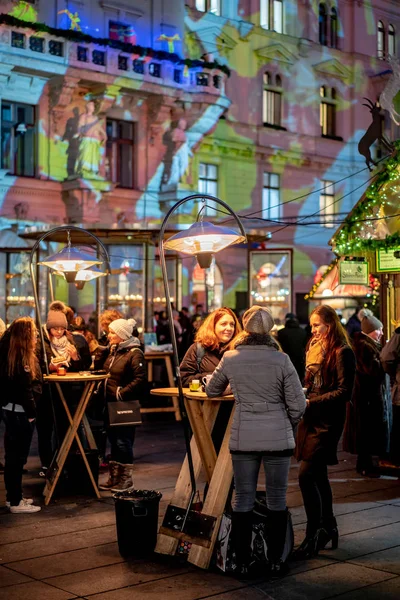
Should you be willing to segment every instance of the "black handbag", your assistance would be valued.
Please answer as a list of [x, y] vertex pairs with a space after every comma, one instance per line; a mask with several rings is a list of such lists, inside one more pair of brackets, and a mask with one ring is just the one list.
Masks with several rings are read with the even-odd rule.
[[142, 420], [140, 410], [140, 405], [138, 401], [117, 401], [113, 402], [108, 402], [108, 407], [109, 425], [113, 427], [116, 426], [123, 426], [142, 425]]

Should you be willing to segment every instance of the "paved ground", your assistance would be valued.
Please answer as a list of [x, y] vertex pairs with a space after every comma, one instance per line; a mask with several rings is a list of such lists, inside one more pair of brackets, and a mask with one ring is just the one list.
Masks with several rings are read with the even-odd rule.
[[[325, 551], [316, 559], [294, 565], [289, 575], [277, 583], [258, 581], [250, 585], [215, 572], [204, 572], [193, 567], [157, 558], [153, 561], [126, 561], [119, 555], [117, 547], [113, 501], [106, 492], [100, 502], [88, 497], [59, 497], [39, 513], [32, 515], [12, 515], [0, 508], [0, 597], [4, 600], [64, 600], [75, 598], [86, 598], [92, 600], [154, 600], [158, 599], [187, 600], [214, 598], [221, 600], [324, 600], [330, 598], [345, 600], [400, 599], [400, 481], [396, 478], [366, 479], [355, 474], [353, 457], [340, 453], [340, 464], [330, 470], [340, 533], [339, 548], [336, 552]], [[171, 495], [183, 456], [183, 441], [179, 424], [151, 422], [140, 428], [137, 434], [135, 487], [160, 490], [163, 494], [161, 513]], [[304, 533], [305, 517], [296, 480], [297, 466], [294, 462], [291, 471], [288, 504], [291, 509], [295, 526], [296, 542], [300, 542]], [[29, 473], [25, 475], [26, 495], [33, 494], [39, 502], [43, 483], [37, 475], [39, 464], [34, 445], [28, 464]], [[0, 505], [4, 505], [4, 482], [0, 475]]]

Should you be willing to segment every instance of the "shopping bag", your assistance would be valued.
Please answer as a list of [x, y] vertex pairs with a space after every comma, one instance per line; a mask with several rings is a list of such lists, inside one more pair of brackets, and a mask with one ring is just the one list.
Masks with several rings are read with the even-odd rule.
[[[251, 550], [251, 562], [267, 564], [267, 550], [268, 528], [271, 525], [268, 517], [268, 510], [266, 505], [265, 494], [258, 493], [253, 512], [253, 518]], [[231, 535], [232, 521], [230, 513], [226, 512], [222, 517], [216, 544], [215, 549], [215, 558], [216, 566], [224, 572], [231, 572], [235, 570], [236, 566], [236, 557], [232, 546]], [[282, 556], [282, 561], [287, 561], [294, 547], [294, 536], [293, 525], [290, 511], [288, 509], [287, 514], [287, 522], [286, 539], [284, 549]]]
[[109, 424], [111, 427], [118, 426], [125, 426], [138, 425], [142, 424], [142, 420], [140, 410], [140, 405], [138, 401], [116, 401], [114, 402], [108, 402], [108, 408]]

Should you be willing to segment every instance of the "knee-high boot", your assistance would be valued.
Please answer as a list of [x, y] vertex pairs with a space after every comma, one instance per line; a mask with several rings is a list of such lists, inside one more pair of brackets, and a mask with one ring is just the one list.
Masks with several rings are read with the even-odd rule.
[[282, 558], [284, 550], [287, 530], [288, 513], [287, 509], [283, 511], [268, 511], [268, 519], [269, 521], [267, 529], [267, 555], [269, 563], [269, 571], [271, 577], [280, 577], [286, 574], [288, 570], [287, 563]]
[[232, 532], [231, 534], [233, 547], [236, 557], [236, 567], [235, 574], [244, 578], [249, 575], [249, 568], [251, 557], [252, 524], [253, 520], [252, 510], [248, 512], [232, 512]]

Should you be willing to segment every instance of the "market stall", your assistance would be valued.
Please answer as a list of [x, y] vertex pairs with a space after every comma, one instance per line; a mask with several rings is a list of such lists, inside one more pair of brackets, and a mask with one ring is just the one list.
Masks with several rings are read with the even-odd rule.
[[380, 313], [384, 325], [385, 337], [389, 339], [394, 329], [394, 322], [400, 318], [400, 215], [398, 197], [400, 186], [400, 142], [395, 142], [392, 156], [388, 158], [376, 175], [370, 185], [330, 241], [333, 250], [337, 256], [345, 258], [357, 258], [365, 261], [368, 265], [368, 270], [378, 278], [380, 283], [379, 295], [380, 301]]
[[[310, 305], [310, 310], [321, 304], [328, 304], [334, 308], [347, 321], [357, 308], [358, 306], [363, 305], [370, 308], [374, 308], [379, 300], [379, 289], [380, 285], [379, 278], [368, 272], [368, 265], [366, 265], [366, 273], [357, 268], [361, 264], [357, 261], [346, 261], [342, 258], [336, 258], [328, 265], [323, 265], [319, 267], [315, 275], [314, 284], [310, 291], [305, 295], [305, 299], [309, 301]], [[345, 283], [346, 279], [354, 283]], [[368, 281], [368, 285], [360, 282]], [[359, 283], [355, 283], [358, 277]]]

